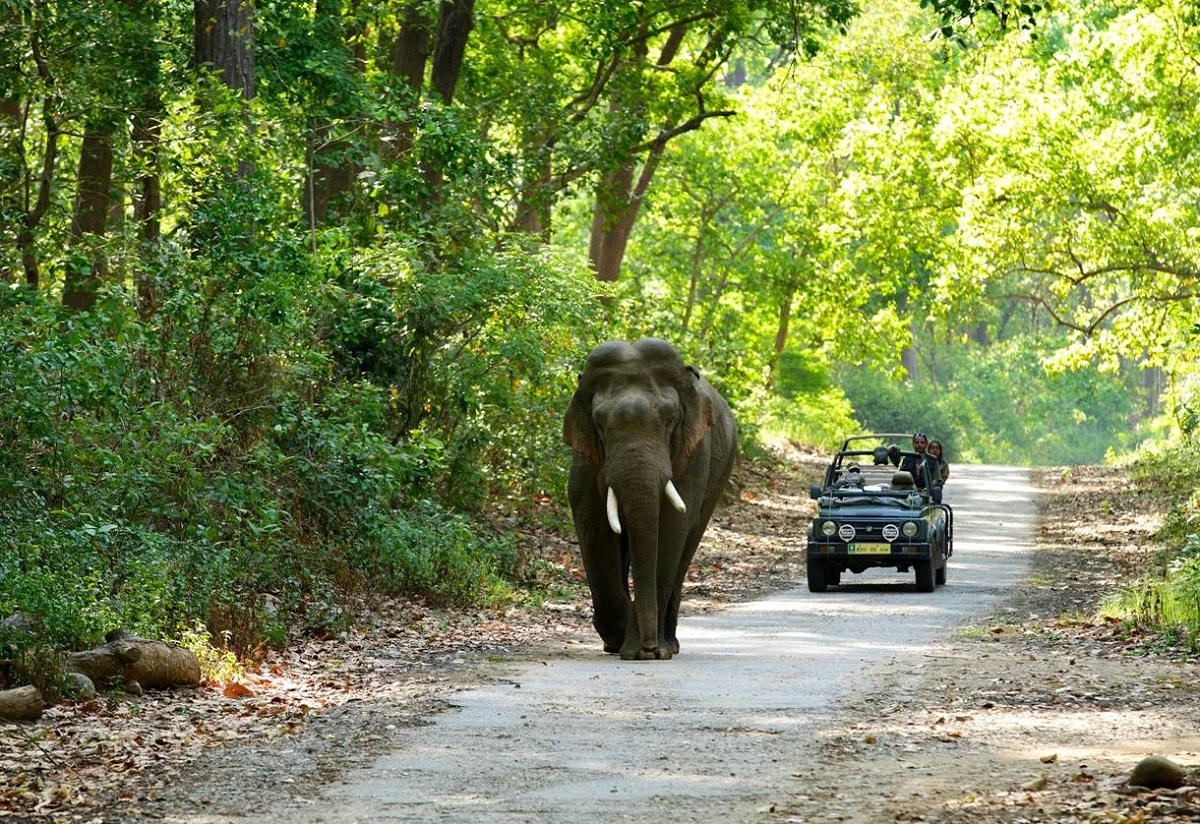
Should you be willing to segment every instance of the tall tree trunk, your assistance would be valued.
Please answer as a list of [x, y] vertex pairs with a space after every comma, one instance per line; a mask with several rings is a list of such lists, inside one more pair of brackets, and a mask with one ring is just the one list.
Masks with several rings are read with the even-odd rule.
[[311, 128], [309, 138], [309, 173], [304, 195], [305, 209], [309, 219], [310, 231], [328, 222], [332, 206], [347, 199], [353, 188], [354, 170], [348, 160], [337, 155], [338, 140], [331, 125], [320, 121]]
[[[432, 24], [418, 3], [410, 3], [404, 8], [399, 35], [392, 44], [390, 70], [404, 91], [402, 97], [415, 113], [419, 107], [423, 88], [425, 72], [432, 49]], [[406, 157], [412, 150], [415, 138], [411, 118], [398, 124], [389, 124], [391, 145], [383, 154], [394, 159]]]
[[[161, 182], [160, 172], [162, 105], [157, 88], [147, 91], [142, 108], [134, 113], [132, 124], [132, 139], [135, 164], [138, 169], [133, 198], [134, 218], [144, 249], [156, 246], [160, 238]], [[152, 277], [140, 267], [137, 279], [139, 311], [143, 317], [150, 317], [157, 310], [158, 298]]]
[[[473, 7], [475, 0], [443, 0], [440, 6], [438, 23], [432, 51], [431, 86], [441, 99], [443, 104], [448, 105], [452, 102], [455, 89], [460, 76], [468, 38], [474, 27]], [[422, 160], [422, 167], [431, 201], [439, 201], [444, 181], [443, 161], [439, 151], [426, 153]]]
[[[638, 158], [632, 156], [615, 169], [604, 176], [599, 187], [594, 208], [589, 247], [589, 255], [598, 280], [614, 282], [618, 279], [630, 236], [646, 191], [649, 187], [666, 146], [666, 138], [654, 141], [645, 159], [635, 185], [633, 178]], [[659, 54], [657, 65], [661, 68], [667, 67], [677, 54], [687, 30], [687, 24], [681, 23], [673, 26], [668, 37]], [[638, 38], [633, 57], [639, 62], [648, 54], [647, 39], [643, 36]], [[614, 114], [622, 112], [626, 105], [617, 97], [610, 103], [610, 112]]]
[[35, 244], [35, 232], [50, 204], [54, 176], [57, 165], [60, 131], [57, 119], [53, 112], [56, 101], [48, 94], [42, 103], [42, 114], [45, 144], [38, 182], [38, 193], [35, 203], [25, 206], [18, 238], [26, 284], [33, 289], [38, 288], [40, 280], [39, 264]]
[[[24, 182], [23, 204], [22, 209], [23, 215], [17, 241], [20, 251], [26, 284], [33, 289], [38, 288], [40, 281], [39, 262], [35, 245], [37, 228], [50, 205], [54, 176], [56, 169], [61, 131], [58, 111], [59, 99], [52, 89], [56, 88], [43, 49], [43, 38], [40, 26], [40, 14], [45, 10], [39, 7], [35, 16], [30, 34], [29, 46], [41, 88], [46, 90], [41, 101], [41, 116], [45, 138], [41, 169], [38, 180], [36, 200], [30, 205], [28, 198], [29, 184]], [[27, 167], [23, 176], [29, 178]]]
[[90, 127], [84, 134], [80, 154], [78, 181], [71, 231], [71, 235], [75, 248], [72, 262], [67, 269], [62, 298], [65, 307], [78, 311], [90, 309], [95, 303], [98, 287], [106, 277], [107, 265], [102, 244], [109, 215], [111, 200], [113, 155], [112, 145], [113, 127], [107, 124]]
[[[21, 190], [25, 166], [21, 136], [22, 106], [20, 98], [13, 96], [0, 96], [0, 149], [3, 153], [3, 158], [0, 162], [0, 242], [8, 249], [16, 248], [20, 230], [19, 218], [22, 212]], [[0, 283], [13, 283], [17, 276], [7, 255], [0, 259]]]
[[443, 0], [440, 7], [437, 35], [434, 42], [431, 84], [444, 103], [449, 104], [452, 100], [457, 83], [460, 76], [468, 38], [474, 27], [473, 9], [475, 0]]
[[529, 179], [522, 187], [514, 221], [512, 226], [513, 230], [540, 236], [543, 241], [549, 242], [552, 213], [553, 190], [551, 182], [552, 169], [550, 149], [527, 140], [527, 146], [531, 146], [537, 154], [526, 161], [526, 169]]
[[766, 381], [768, 389], [774, 391], [777, 379], [782, 362], [782, 355], [786, 349], [790, 332], [790, 324], [793, 312], [793, 306], [799, 283], [798, 278], [793, 276], [788, 281], [779, 300], [777, 327], [773, 347], [773, 355], [768, 365], [768, 372]]
[[[254, 9], [252, 0], [194, 0], [194, 63], [197, 68], [207, 67], [226, 87], [239, 93], [243, 100], [248, 101], [255, 97]], [[246, 179], [253, 170], [253, 162], [243, 159], [238, 162], [236, 171], [239, 178]], [[245, 115], [247, 133], [253, 129], [247, 108]]]
[[917, 381], [918, 371], [918, 361], [916, 345], [916, 336], [910, 332], [910, 343], [901, 349], [901, 364], [905, 371], [905, 380], [911, 383]]
[[253, 0], [194, 0], [194, 59], [196, 67], [209, 66], [228, 88], [240, 91], [244, 101], [255, 97], [255, 57], [253, 41]]
[[1160, 402], [1165, 382], [1163, 368], [1156, 366], [1149, 366], [1144, 368], [1142, 375], [1142, 381], [1145, 392], [1145, 416], [1150, 417], [1157, 415], [1161, 410]]
[[[308, 171], [303, 200], [314, 247], [317, 227], [326, 223], [329, 217], [331, 206], [345, 201], [353, 186], [354, 170], [344, 150], [347, 144], [340, 140], [333, 125], [324, 116], [314, 118], [310, 124], [308, 138]], [[354, 56], [346, 41], [346, 27], [343, 20], [341, 0], [317, 0], [314, 24], [315, 29], [331, 39], [326, 48], [341, 50], [346, 62], [346, 71], [353, 74], [356, 70]]]
[[968, 334], [971, 340], [976, 343], [985, 348], [989, 347], [991, 343], [988, 326], [985, 322], [978, 322], [971, 325], [968, 329]]
[[633, 183], [634, 161], [629, 161], [604, 177], [594, 209], [589, 249], [590, 258], [599, 280], [613, 282], [617, 280], [630, 237], [645, 194], [655, 173], [666, 144], [656, 145], [644, 162], [636, 184]]

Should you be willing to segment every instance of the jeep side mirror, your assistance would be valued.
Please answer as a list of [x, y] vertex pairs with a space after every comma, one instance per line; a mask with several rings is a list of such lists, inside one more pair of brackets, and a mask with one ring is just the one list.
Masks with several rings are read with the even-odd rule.
[[933, 487], [932, 494], [932, 498], [934, 503], [941, 504], [943, 495], [943, 487], [940, 485]]
[[818, 485], [811, 485], [810, 488], [810, 498], [814, 500], [818, 500], [821, 496], [822, 491], [822, 487]]

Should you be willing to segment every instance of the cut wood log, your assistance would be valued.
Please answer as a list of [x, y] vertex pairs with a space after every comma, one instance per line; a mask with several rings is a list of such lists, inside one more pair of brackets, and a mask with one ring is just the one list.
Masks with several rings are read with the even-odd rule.
[[200, 663], [194, 653], [176, 645], [136, 637], [121, 631], [107, 635], [107, 643], [94, 649], [72, 653], [68, 656], [67, 668], [85, 675], [98, 685], [120, 681], [127, 686], [148, 688], [178, 686], [197, 686], [201, 681]]
[[16, 688], [0, 691], [0, 720], [16, 721], [27, 720], [35, 720], [41, 717], [44, 709], [44, 703], [41, 693], [35, 686], [23, 686]]

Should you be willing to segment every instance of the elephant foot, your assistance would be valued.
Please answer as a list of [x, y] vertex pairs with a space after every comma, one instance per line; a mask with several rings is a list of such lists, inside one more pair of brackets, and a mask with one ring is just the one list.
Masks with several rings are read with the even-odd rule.
[[656, 648], [636, 648], [632, 650], [621, 650], [621, 658], [624, 660], [671, 660], [673, 653], [669, 647], [658, 647]]
[[620, 652], [620, 648], [614, 645], [604, 644], [603, 647], [603, 651], [608, 654], [616, 654]]
[[677, 639], [673, 638], [668, 640], [668, 647], [672, 654], [678, 654], [680, 650], [680, 645]]

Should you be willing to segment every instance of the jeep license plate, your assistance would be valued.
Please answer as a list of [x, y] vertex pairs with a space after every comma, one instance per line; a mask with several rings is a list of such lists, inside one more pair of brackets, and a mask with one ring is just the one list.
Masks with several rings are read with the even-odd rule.
[[847, 552], [850, 554], [889, 554], [892, 550], [890, 544], [882, 543], [852, 543], [847, 545]]

